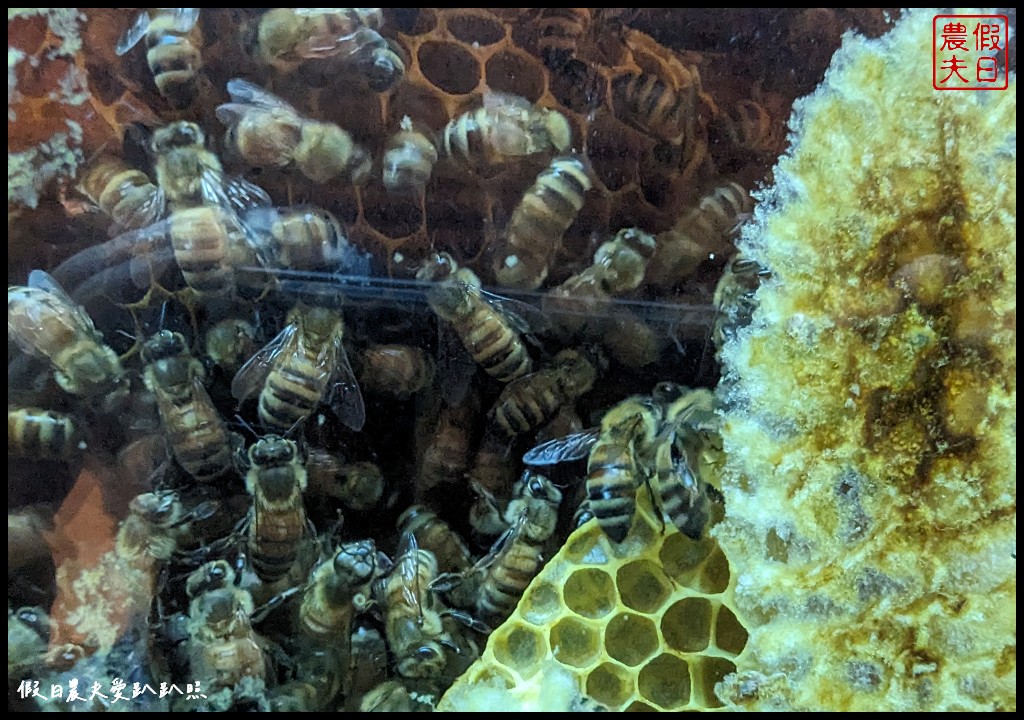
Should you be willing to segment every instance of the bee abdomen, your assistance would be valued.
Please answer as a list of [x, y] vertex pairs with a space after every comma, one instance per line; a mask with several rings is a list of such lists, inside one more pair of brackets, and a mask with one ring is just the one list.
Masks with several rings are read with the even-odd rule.
[[529, 433], [542, 425], [557, 412], [564, 399], [549, 386], [538, 391], [523, 393], [517, 398], [509, 397], [499, 402], [495, 412], [495, 422], [510, 436]]
[[539, 32], [538, 47], [541, 56], [550, 68], [567, 60], [575, 54], [579, 42], [589, 29], [591, 18], [591, 11], [587, 8], [550, 8], [536, 21]]
[[292, 517], [279, 518], [277, 522], [267, 522], [267, 517], [254, 529], [250, 544], [253, 565], [258, 576], [265, 582], [274, 582], [285, 576], [297, 559], [299, 546], [305, 521], [305, 513], [301, 511], [295, 513], [284, 513]]
[[74, 419], [69, 415], [32, 407], [20, 408], [9, 406], [8, 415], [8, 429], [9, 457], [24, 457], [40, 459], [68, 460], [81, 453], [84, 448], [83, 436]]
[[625, 75], [615, 80], [613, 86], [616, 102], [620, 104], [619, 116], [655, 137], [675, 145], [681, 144], [685, 138], [685, 126], [687, 119], [683, 106], [683, 96], [675, 91], [655, 75], [645, 73]]
[[463, 326], [464, 331], [461, 335], [475, 362], [479, 364], [488, 374], [502, 382], [508, 382], [529, 373], [532, 368], [532, 361], [515, 332], [503, 321], [496, 316], [492, 310], [481, 301], [480, 306]]
[[534, 184], [525, 194], [513, 213], [509, 223], [505, 250], [495, 260], [493, 269], [498, 283], [504, 286], [530, 290], [538, 288], [547, 276], [549, 264], [560, 244], [564, 234], [573, 222], [584, 204], [585, 194], [593, 184], [589, 173], [582, 160], [575, 156], [558, 157], [538, 176]]
[[178, 407], [169, 413], [162, 409], [162, 413], [171, 417], [164, 417], [164, 423], [176, 459], [187, 472], [200, 481], [207, 481], [219, 477], [232, 467], [232, 458], [229, 440], [225, 429], [219, 418], [214, 407], [197, 408], [190, 404]]
[[616, 543], [621, 543], [629, 533], [636, 507], [636, 487], [630, 475], [622, 468], [611, 466], [598, 468], [590, 473], [587, 480], [587, 491], [590, 508], [607, 536]]
[[511, 615], [522, 596], [523, 592], [536, 575], [541, 559], [538, 549], [528, 542], [522, 541], [512, 545], [496, 563], [481, 589], [481, 593], [477, 606], [477, 614], [486, 623], [495, 626]]
[[286, 430], [299, 421], [309, 416], [320, 400], [321, 392], [319, 380], [307, 372], [303, 362], [277, 369], [269, 375], [264, 389], [260, 395], [258, 411], [261, 422], [268, 427], [281, 430]]

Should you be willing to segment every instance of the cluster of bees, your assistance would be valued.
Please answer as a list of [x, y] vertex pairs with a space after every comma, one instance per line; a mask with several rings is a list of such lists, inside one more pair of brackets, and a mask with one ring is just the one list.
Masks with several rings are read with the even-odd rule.
[[[592, 263], [554, 287], [527, 296], [545, 285], [561, 238], [579, 214], [593, 180], [586, 152], [574, 150], [572, 126], [560, 112], [497, 92], [432, 134], [407, 116], [376, 159], [337, 124], [309, 117], [258, 84], [236, 77], [215, 114], [226, 129], [221, 155], [209, 149], [204, 127], [185, 119], [126, 133], [152, 164], [152, 174], [128, 160], [137, 153], [100, 153], [80, 178], [81, 191], [110, 219], [112, 237], [9, 289], [9, 338], [19, 351], [12, 362], [8, 455], [23, 465], [44, 462], [109, 469], [119, 488], [135, 488], [109, 552], [89, 568], [59, 568], [50, 617], [41, 609], [9, 610], [11, 680], [27, 672], [203, 682], [209, 709], [424, 710], [475, 660], [487, 635], [511, 614], [528, 583], [571, 528], [593, 517], [615, 543], [626, 540], [640, 490], [657, 498], [666, 519], [692, 538], [703, 535], [719, 497], [714, 479], [721, 452], [711, 391], [685, 387], [656, 363], [666, 351], [678, 365], [677, 346], [623, 306], [650, 309], [637, 293], [673, 288], [716, 248], [726, 252], [734, 228], [751, 209], [751, 199], [737, 183], [723, 183], [658, 236], [630, 226], [601, 239]], [[477, 273], [443, 249], [434, 249], [405, 281], [383, 278], [329, 210], [310, 206], [277, 207], [259, 184], [224, 171], [220, 155], [251, 168], [284, 168], [317, 183], [361, 183], [374, 171], [395, 196], [423, 193], [437, 164], [479, 173], [527, 158], [548, 160], [499, 233], [487, 276], [510, 294], [489, 293]], [[269, 9], [249, 31], [253, 56], [281, 72], [294, 72], [310, 61], [333, 61], [376, 93], [400, 83], [405, 69], [399, 48], [383, 36], [381, 9]], [[119, 55], [144, 41], [155, 85], [172, 108], [192, 104], [202, 70], [197, 8], [145, 10], [119, 41]], [[612, 85], [623, 120], [674, 147], [693, 135], [695, 96], [651, 74], [622, 77]], [[728, 336], [748, 315], [761, 268], [737, 258], [715, 296], [719, 309], [700, 342]], [[593, 20], [584, 9], [556, 9], [539, 14], [539, 51], [549, 68], [570, 62]], [[767, 121], [749, 108], [733, 126], [739, 144]], [[11, 512], [30, 539], [41, 535], [27, 508]], [[12, 556], [12, 568], [39, 560]]]

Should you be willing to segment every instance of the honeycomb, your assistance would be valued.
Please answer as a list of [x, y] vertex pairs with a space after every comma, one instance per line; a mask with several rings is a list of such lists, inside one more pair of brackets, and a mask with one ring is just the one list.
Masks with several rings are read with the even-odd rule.
[[620, 546], [609, 541], [594, 519], [576, 531], [528, 588], [514, 614], [492, 634], [481, 657], [442, 698], [438, 710], [459, 710], [462, 696], [478, 683], [502, 683], [510, 689], [543, 682], [552, 663], [572, 674], [585, 696], [612, 711], [710, 710], [723, 708], [714, 686], [733, 671], [746, 645], [749, 630], [738, 620], [733, 597], [735, 578], [728, 560], [714, 539], [691, 540], [669, 526], [664, 531], [640, 493], [637, 516], [630, 534]]

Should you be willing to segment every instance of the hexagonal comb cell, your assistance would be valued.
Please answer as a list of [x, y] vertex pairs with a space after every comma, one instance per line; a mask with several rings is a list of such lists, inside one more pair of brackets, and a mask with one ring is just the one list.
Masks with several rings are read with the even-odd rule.
[[603, 570], [592, 568], [586, 568], [574, 572], [567, 580], [564, 587], [564, 594], [566, 606], [575, 613], [588, 618], [601, 618], [615, 608], [617, 596], [616, 589], [611, 577]]
[[710, 640], [713, 607], [708, 599], [699, 597], [689, 597], [675, 602], [662, 616], [661, 629], [666, 642], [670, 648], [683, 652], [699, 652], [708, 647]]
[[650, 661], [639, 673], [638, 686], [639, 694], [646, 700], [666, 710], [678, 709], [689, 702], [691, 686], [689, 667], [686, 661], [673, 655], [663, 654]]
[[598, 702], [610, 708], [618, 708], [631, 697], [635, 689], [635, 683], [632, 671], [614, 663], [603, 663], [596, 668], [587, 676], [586, 687], [586, 694]]
[[446, 19], [446, 27], [451, 34], [459, 40], [475, 47], [482, 47], [496, 44], [505, 38], [505, 28], [497, 18], [486, 12], [472, 13], [461, 12]]
[[504, 665], [515, 670], [525, 677], [529, 677], [535, 672], [539, 660], [545, 655], [547, 650], [544, 646], [544, 638], [539, 630], [529, 626], [519, 625], [505, 625], [500, 632], [495, 633], [494, 644], [495, 656], [498, 661]]
[[562, 619], [550, 629], [550, 643], [553, 655], [558, 661], [576, 667], [587, 667], [598, 655], [600, 634], [598, 629], [572, 617], [567, 617]]
[[679, 533], [674, 533], [666, 538], [659, 554], [660, 564], [671, 578], [682, 584], [686, 584], [689, 578], [717, 546], [714, 540], [709, 538], [695, 541]]
[[612, 618], [605, 631], [605, 647], [609, 656], [627, 665], [635, 666], [640, 664], [655, 652], [659, 644], [658, 632], [654, 622], [647, 618], [633, 613], [622, 613]]
[[730, 573], [728, 561], [720, 549], [716, 548], [702, 568], [697, 583], [699, 589], [707, 593], [721, 593], [727, 588], [730, 578]]
[[729, 607], [722, 605], [718, 609], [715, 625], [715, 645], [722, 650], [737, 655], [744, 649], [749, 635], [747, 630], [739, 621], [734, 613]]
[[658, 610], [666, 600], [671, 590], [669, 580], [657, 564], [649, 560], [638, 560], [620, 568], [617, 573], [617, 583], [624, 605], [639, 612], [652, 613]]
[[523, 612], [523, 617], [529, 622], [536, 625], [545, 625], [561, 613], [562, 609], [561, 601], [557, 587], [548, 583], [541, 582], [533, 585], [525, 594], [520, 606]]
[[451, 43], [429, 41], [420, 46], [417, 52], [417, 58], [420, 70], [425, 78], [436, 87], [449, 94], [457, 95], [471, 93], [477, 86], [481, 76], [479, 64], [474, 56], [461, 46]]
[[695, 681], [695, 694], [703, 705], [710, 708], [721, 707], [723, 703], [718, 698], [714, 691], [714, 686], [728, 675], [737, 671], [733, 661], [723, 658], [710, 656], [702, 659], [697, 669]]
[[487, 61], [485, 68], [486, 83], [491, 90], [508, 93], [523, 97], [532, 102], [536, 102], [544, 93], [546, 87], [545, 72], [539, 61], [521, 52], [503, 51], [497, 53]]

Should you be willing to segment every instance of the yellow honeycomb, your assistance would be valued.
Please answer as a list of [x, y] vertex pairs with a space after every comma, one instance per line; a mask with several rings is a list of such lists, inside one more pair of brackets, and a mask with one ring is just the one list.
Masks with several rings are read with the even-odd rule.
[[748, 631], [737, 618], [733, 597], [735, 582], [729, 563], [714, 539], [691, 540], [668, 525], [664, 532], [641, 491], [637, 516], [629, 536], [620, 546], [610, 542], [594, 520], [577, 530], [529, 587], [513, 616], [493, 633], [481, 658], [465, 673], [440, 702], [438, 710], [456, 710], [468, 686], [499, 681], [509, 689], [541, 683], [553, 662], [574, 676], [583, 695], [612, 711], [693, 710], [720, 709], [723, 705], [714, 692], [715, 684], [736, 670], [736, 662], [746, 646]]

